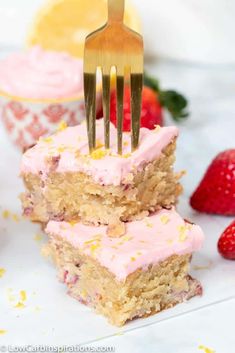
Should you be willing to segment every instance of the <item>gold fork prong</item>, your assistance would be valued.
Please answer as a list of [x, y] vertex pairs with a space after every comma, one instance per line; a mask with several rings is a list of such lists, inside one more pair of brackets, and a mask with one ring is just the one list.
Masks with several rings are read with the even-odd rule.
[[132, 129], [131, 138], [133, 151], [138, 147], [140, 122], [142, 77], [143, 73], [143, 41], [141, 36], [129, 28], [123, 23], [124, 7], [125, 0], [107, 0], [108, 8], [108, 19], [106, 24], [86, 37], [84, 52], [84, 86], [89, 148], [91, 152], [96, 147], [95, 140], [95, 91], [96, 81], [95, 74], [97, 67], [102, 69], [103, 102], [104, 124], [104, 144], [106, 149], [110, 148], [111, 143], [110, 138], [110, 95], [112, 79], [111, 68], [115, 68], [116, 72], [115, 78], [116, 82], [117, 110], [117, 150], [118, 154], [122, 154], [123, 116], [124, 101], [123, 103], [124, 93], [125, 73], [128, 69], [128, 75], [131, 74], [131, 83]]
[[117, 90], [116, 88], [117, 104], [116, 103], [117, 108], [117, 130], [118, 154], [122, 154], [122, 144], [123, 124], [123, 108], [124, 88], [124, 75], [118, 75], [117, 73], [116, 84]]
[[134, 151], [138, 146], [139, 139], [140, 123], [141, 106], [142, 102], [142, 93], [143, 79], [143, 75], [141, 74], [131, 74], [130, 78], [131, 86], [131, 131], [132, 129], [131, 135], [131, 139], [132, 151]]
[[91, 153], [94, 148], [95, 150], [96, 145], [96, 72], [92, 73], [84, 73], [84, 91], [85, 105], [87, 122], [88, 140], [89, 146], [89, 150]]
[[110, 148], [110, 71], [102, 71], [102, 94], [103, 106], [104, 126], [105, 148], [108, 149]]

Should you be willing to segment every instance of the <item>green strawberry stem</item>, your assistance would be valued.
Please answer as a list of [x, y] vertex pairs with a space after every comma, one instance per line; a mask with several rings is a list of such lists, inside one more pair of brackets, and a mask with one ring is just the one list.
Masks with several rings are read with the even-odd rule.
[[161, 90], [160, 85], [158, 80], [153, 78], [149, 76], [145, 73], [144, 76], [144, 85], [149, 87], [155, 91], [157, 93], [159, 101], [162, 107], [166, 108], [169, 112], [174, 120], [179, 121], [185, 118], [189, 115], [188, 111], [186, 110], [187, 106], [188, 103], [186, 98], [181, 94], [173, 90]]

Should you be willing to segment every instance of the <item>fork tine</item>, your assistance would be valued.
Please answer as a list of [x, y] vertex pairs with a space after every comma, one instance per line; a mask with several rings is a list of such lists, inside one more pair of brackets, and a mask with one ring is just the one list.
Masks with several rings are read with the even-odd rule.
[[102, 95], [103, 105], [104, 125], [105, 147], [107, 149], [111, 148], [110, 147], [110, 71], [109, 73], [105, 72], [102, 72]]
[[130, 78], [131, 84], [131, 122], [132, 130], [131, 137], [132, 151], [134, 151], [138, 146], [139, 139], [140, 123], [141, 106], [142, 102], [141, 98], [142, 98], [143, 74], [131, 74]]
[[116, 84], [117, 90], [116, 89], [117, 101], [117, 129], [118, 149], [118, 153], [121, 154], [122, 154], [122, 140], [123, 120], [123, 106], [124, 86], [124, 76], [118, 75], [117, 76], [117, 80]]
[[96, 72], [92, 73], [88, 73], [84, 72], [84, 90], [85, 106], [86, 112], [87, 128], [88, 134], [89, 150], [91, 153], [94, 148], [95, 150], [96, 145]]

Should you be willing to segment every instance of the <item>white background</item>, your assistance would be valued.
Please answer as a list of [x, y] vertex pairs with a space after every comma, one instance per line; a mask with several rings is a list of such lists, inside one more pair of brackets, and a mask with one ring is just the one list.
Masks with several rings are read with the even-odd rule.
[[[186, 60], [191, 62], [228, 64], [235, 63], [235, 48], [234, 44], [235, 22], [235, 0], [132, 0], [138, 9], [143, 22], [143, 30], [147, 55], [157, 57], [166, 57], [181, 60]], [[18, 46], [24, 43], [28, 27], [32, 20], [32, 16], [45, 0], [0, 0], [0, 43], [9, 46], [10, 43]], [[98, 2], [94, 1], [94, 12]]]

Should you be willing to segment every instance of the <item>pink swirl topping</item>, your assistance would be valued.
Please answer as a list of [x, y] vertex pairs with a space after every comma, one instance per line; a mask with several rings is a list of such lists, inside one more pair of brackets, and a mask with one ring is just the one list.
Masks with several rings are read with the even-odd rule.
[[23, 155], [21, 166], [21, 174], [25, 173], [42, 174], [45, 179], [50, 172], [50, 166], [47, 159], [58, 158], [58, 163], [56, 167], [56, 172], [60, 173], [71, 172], [83, 172], [91, 176], [96, 183], [104, 185], [119, 185], [128, 181], [128, 177], [136, 171], [142, 170], [147, 163], [151, 162], [161, 155], [162, 150], [178, 135], [178, 129], [174, 126], [158, 128], [151, 130], [144, 128], [140, 128], [140, 137], [139, 146], [137, 150], [131, 153], [131, 138], [130, 133], [123, 133], [123, 156], [117, 155], [117, 131], [112, 123], [110, 127], [110, 138], [111, 144], [109, 150], [105, 150], [102, 144], [104, 141], [104, 123], [102, 118], [96, 122], [97, 148], [90, 156], [88, 146], [86, 124], [82, 124], [74, 127], [70, 127], [47, 138], [42, 139], [32, 148]]
[[107, 226], [88, 226], [81, 223], [74, 224], [65, 222], [50, 221], [46, 228], [46, 232], [52, 236], [58, 236], [67, 241], [87, 255], [95, 258], [102, 265], [107, 268], [116, 276], [118, 280], [124, 280], [130, 274], [140, 268], [147, 268], [149, 265], [158, 263], [175, 254], [180, 255], [189, 254], [201, 248], [204, 237], [202, 230], [199, 226], [186, 222], [174, 209], [170, 210], [163, 210], [140, 221], [130, 222], [126, 223], [126, 234], [119, 238], [111, 238], [106, 235]]
[[0, 62], [0, 90], [11, 95], [20, 97], [38, 99], [52, 99], [72, 97], [78, 95], [83, 90], [83, 81], [82, 76], [83, 66], [82, 61], [74, 58], [66, 53], [49, 51], [45, 51], [38, 46], [36, 46], [25, 52], [15, 53]]

